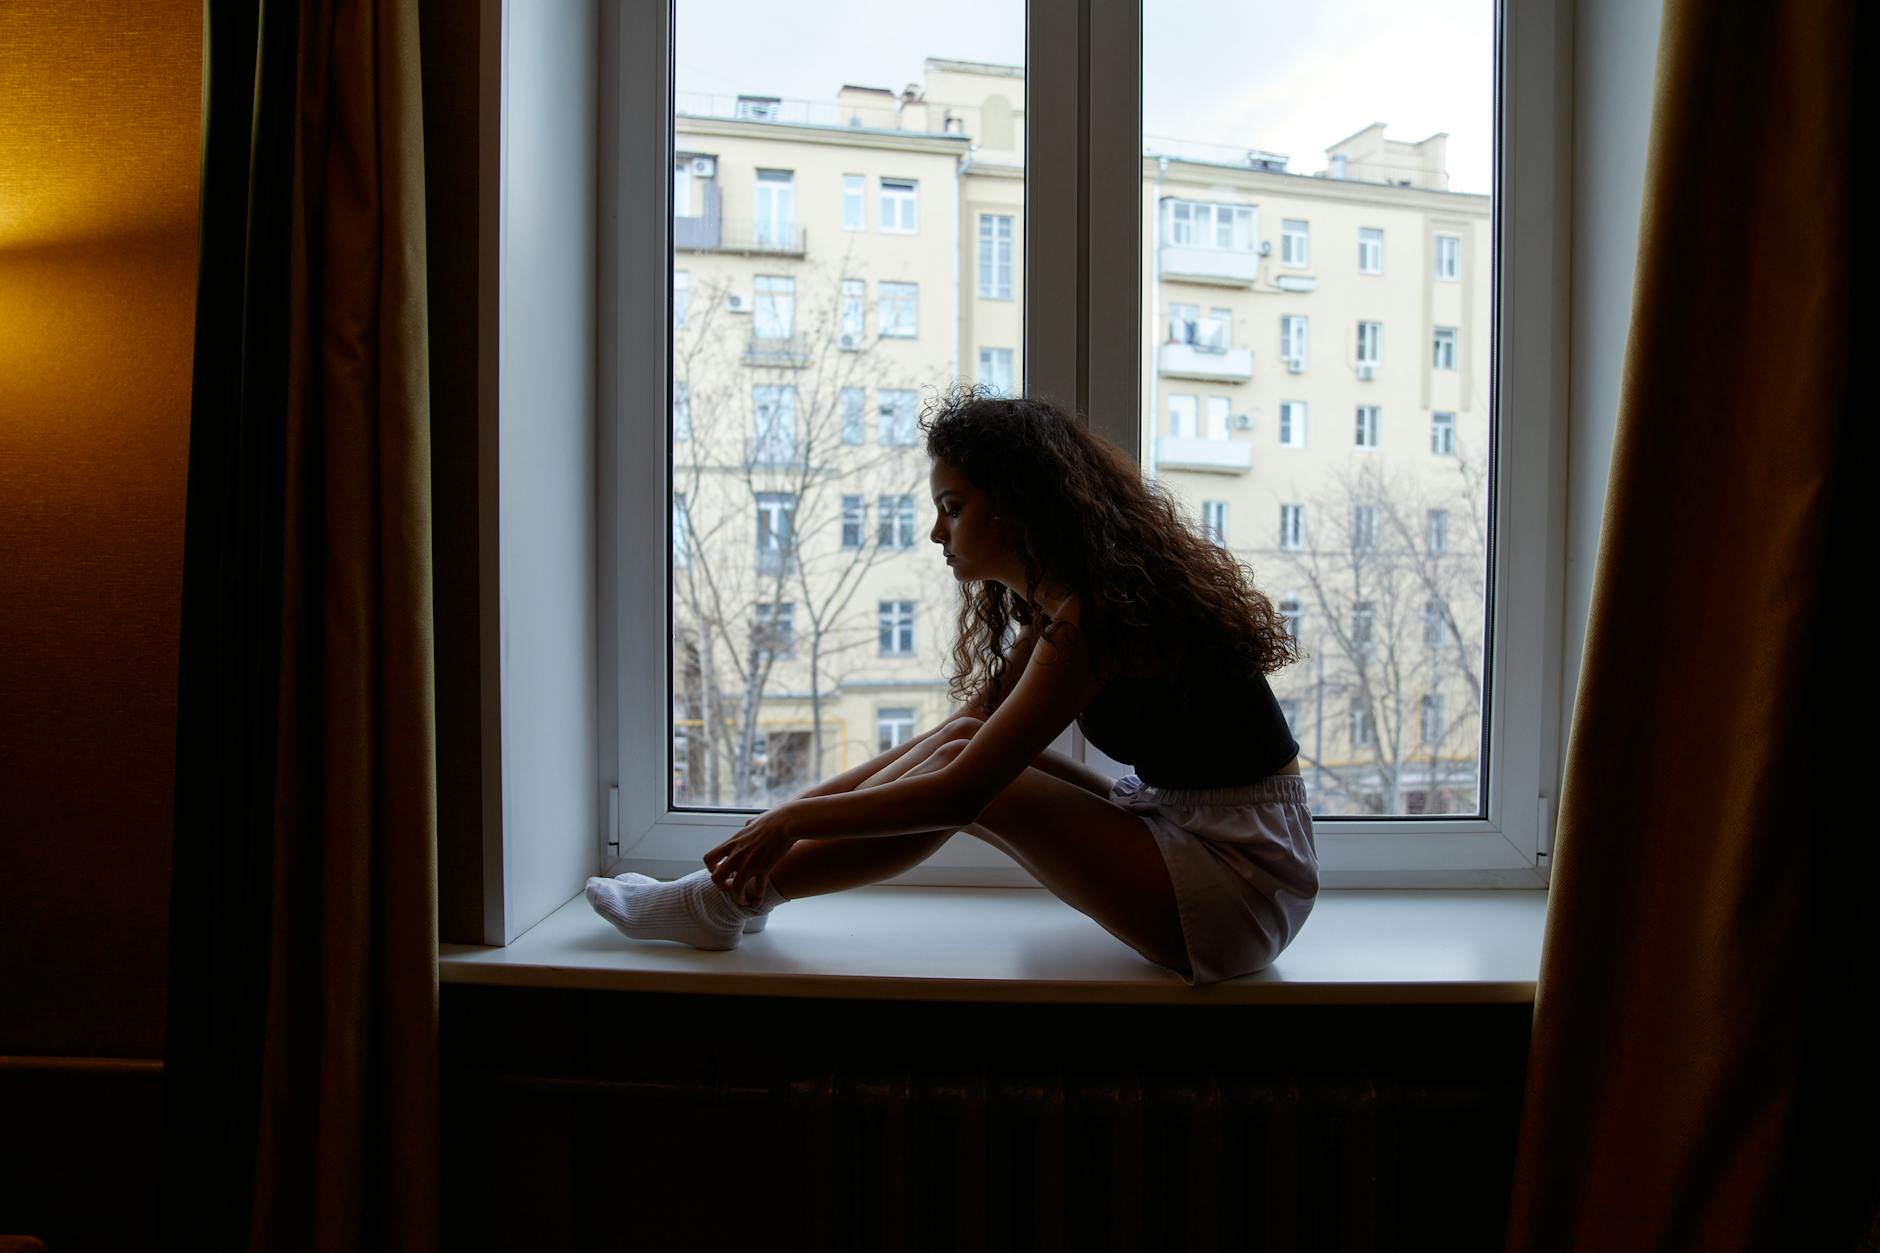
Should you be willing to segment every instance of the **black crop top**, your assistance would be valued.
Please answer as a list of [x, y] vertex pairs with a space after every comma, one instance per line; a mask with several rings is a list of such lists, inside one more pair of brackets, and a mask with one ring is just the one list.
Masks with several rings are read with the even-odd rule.
[[1145, 784], [1158, 787], [1191, 788], [1229, 787], [1252, 783], [1276, 773], [1298, 754], [1299, 747], [1263, 674], [1244, 679], [1216, 680], [1205, 676], [1191, 685], [1186, 709], [1174, 699], [1168, 676], [1134, 679], [1120, 676], [1107, 684], [1076, 720], [1087, 739], [1112, 759], [1132, 766]]

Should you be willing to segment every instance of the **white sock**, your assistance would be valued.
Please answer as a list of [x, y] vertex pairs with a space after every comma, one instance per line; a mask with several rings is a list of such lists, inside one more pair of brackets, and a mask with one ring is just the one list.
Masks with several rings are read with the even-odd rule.
[[593, 909], [629, 938], [675, 940], [699, 949], [726, 950], [737, 948], [744, 923], [758, 912], [740, 905], [712, 881], [710, 869], [703, 868], [671, 883], [633, 884], [610, 878], [593, 877], [588, 880], [585, 895]]
[[[765, 899], [754, 913], [743, 923], [742, 930], [744, 934], [755, 934], [763, 931], [767, 925], [768, 913], [777, 905], [788, 900], [780, 894], [772, 883], [767, 882]], [[664, 882], [654, 877], [634, 872], [627, 872], [613, 877], [619, 882], [636, 885], [652, 885]]]

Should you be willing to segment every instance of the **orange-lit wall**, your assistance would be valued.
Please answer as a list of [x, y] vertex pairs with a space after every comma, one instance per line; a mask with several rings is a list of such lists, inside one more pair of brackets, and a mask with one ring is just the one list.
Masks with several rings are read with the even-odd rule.
[[162, 1047], [176, 675], [195, 278], [202, 18], [200, 0], [12, 0], [0, 5], [0, 1054], [157, 1057]]

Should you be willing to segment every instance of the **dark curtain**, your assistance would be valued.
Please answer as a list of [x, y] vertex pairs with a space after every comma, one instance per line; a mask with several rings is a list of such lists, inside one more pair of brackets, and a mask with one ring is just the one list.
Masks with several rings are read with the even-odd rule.
[[424, 206], [416, 0], [309, 0], [301, 5], [212, 0], [206, 5], [201, 235], [184, 555], [160, 1234], [172, 1248], [426, 1249], [434, 1247], [436, 1224], [436, 794]]
[[1864, 596], [1872, 565], [1861, 481], [1873, 463], [1855, 301], [1872, 268], [1868, 155], [1872, 12], [1846, 0], [1770, 5], [1724, 0], [1667, 0], [1662, 28], [1634, 305], [1589, 627], [1570, 738], [1508, 1238], [1508, 1250], [1842, 1250], [1879, 1248], [1880, 1121], [1874, 1103], [1874, 837], [1870, 821]]

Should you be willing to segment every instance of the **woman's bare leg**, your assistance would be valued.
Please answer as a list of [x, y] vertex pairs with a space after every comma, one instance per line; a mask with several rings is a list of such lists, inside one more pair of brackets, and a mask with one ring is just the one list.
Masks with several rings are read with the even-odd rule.
[[[798, 841], [771, 872], [770, 881], [784, 897], [791, 900], [841, 891], [894, 877], [930, 858], [956, 831], [951, 828], [896, 836]], [[909, 774], [928, 764], [940, 746], [953, 740], [970, 738], [970, 729], [949, 723], [853, 790], [877, 786]]]

